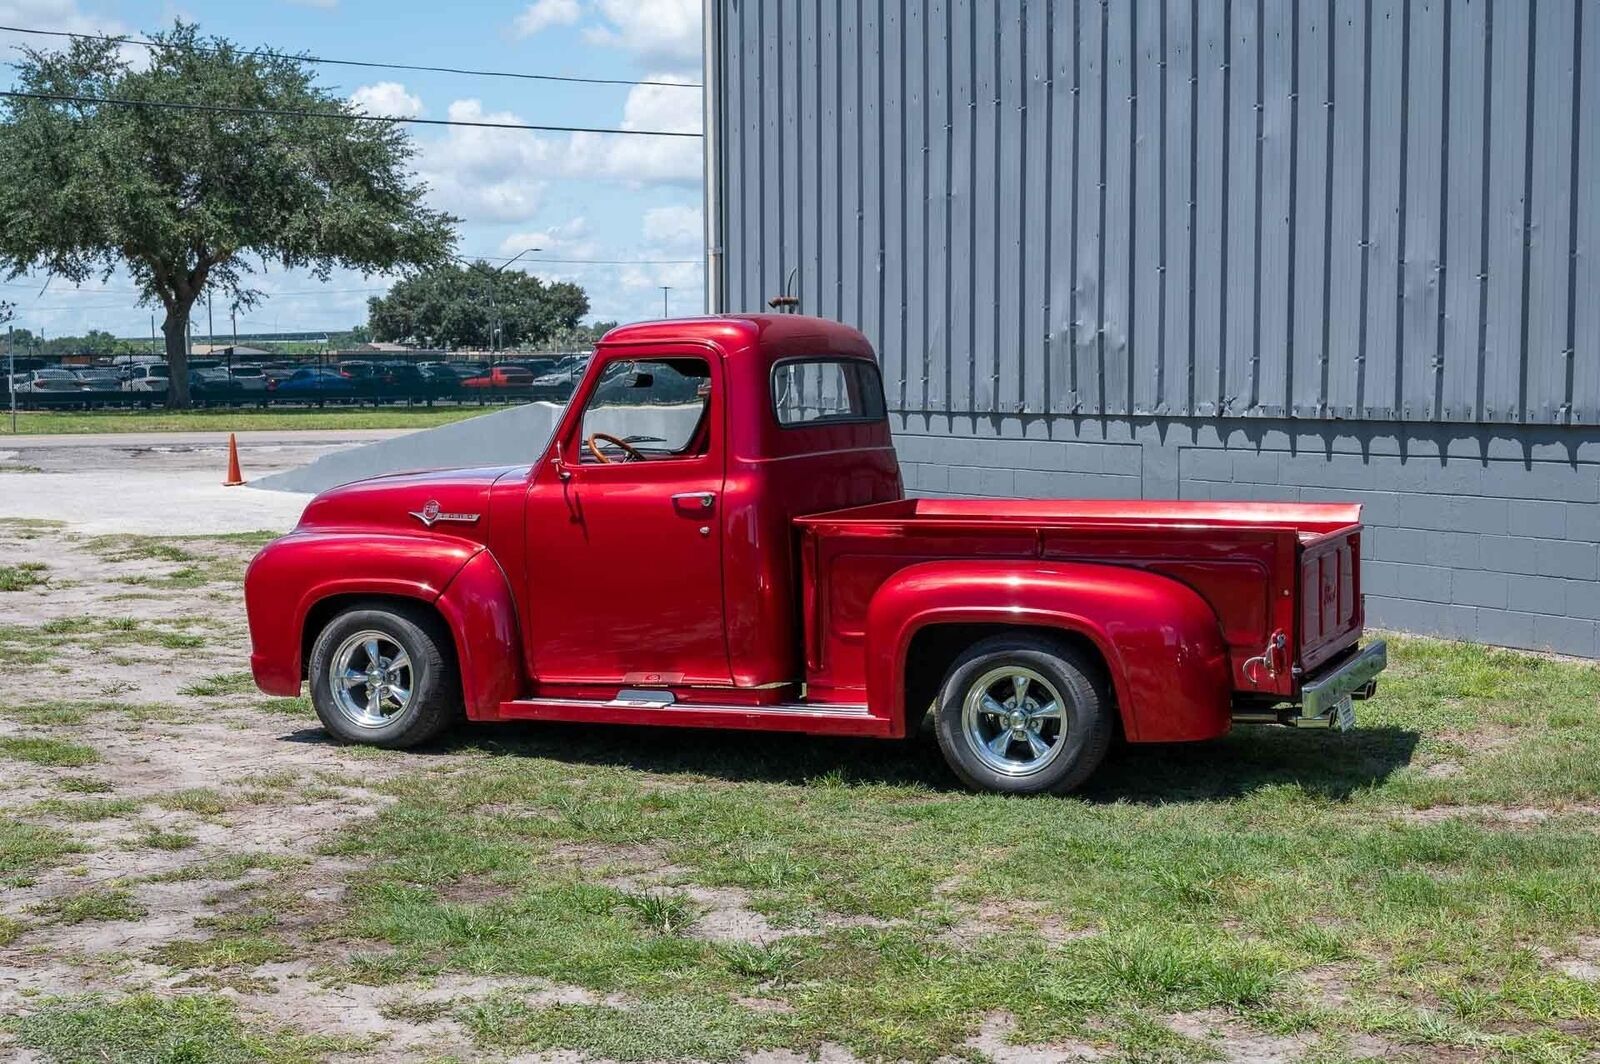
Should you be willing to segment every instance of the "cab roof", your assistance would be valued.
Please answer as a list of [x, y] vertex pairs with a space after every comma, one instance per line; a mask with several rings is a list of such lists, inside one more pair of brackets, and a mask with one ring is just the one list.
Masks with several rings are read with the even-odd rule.
[[628, 324], [609, 331], [601, 340], [599, 345], [696, 341], [716, 344], [728, 358], [770, 363], [798, 355], [840, 355], [875, 358], [870, 344], [863, 334], [849, 325], [823, 318], [793, 314], [753, 313], [665, 319]]

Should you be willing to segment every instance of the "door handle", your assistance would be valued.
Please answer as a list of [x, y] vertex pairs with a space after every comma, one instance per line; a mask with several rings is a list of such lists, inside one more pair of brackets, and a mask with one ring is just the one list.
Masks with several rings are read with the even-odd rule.
[[715, 492], [705, 491], [698, 492], [685, 492], [673, 494], [671, 500], [675, 506], [686, 506], [697, 504], [702, 509], [709, 509], [713, 506], [716, 496]]

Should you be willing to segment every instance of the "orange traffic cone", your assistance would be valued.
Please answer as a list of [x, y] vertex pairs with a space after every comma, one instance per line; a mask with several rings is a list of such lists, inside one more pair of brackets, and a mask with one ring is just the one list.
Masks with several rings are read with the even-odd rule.
[[227, 479], [223, 482], [225, 486], [237, 486], [245, 483], [241, 472], [235, 434], [230, 432], [228, 444], [228, 464]]

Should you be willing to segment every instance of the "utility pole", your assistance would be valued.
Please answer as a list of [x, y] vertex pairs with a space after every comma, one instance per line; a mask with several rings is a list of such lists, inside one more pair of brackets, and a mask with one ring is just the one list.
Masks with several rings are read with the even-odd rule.
[[161, 350], [158, 344], [156, 334], [156, 328], [154, 320], [153, 312], [150, 316], [150, 326], [152, 345], [152, 355], [160, 354]]
[[661, 285], [660, 287], [663, 293], [663, 319], [670, 316], [668, 309], [668, 294], [673, 286]]

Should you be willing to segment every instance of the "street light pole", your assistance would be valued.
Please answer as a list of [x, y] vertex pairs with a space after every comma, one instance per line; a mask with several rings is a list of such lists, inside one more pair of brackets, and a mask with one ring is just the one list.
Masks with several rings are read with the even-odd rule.
[[[491, 367], [497, 360], [500, 326], [497, 301], [494, 294], [494, 278], [491, 278], [486, 290], [491, 304], [490, 334], [491, 346]], [[498, 266], [491, 269], [491, 273], [497, 276], [513, 263], [525, 255], [542, 251], [541, 247], [531, 247], [522, 250]], [[455, 256], [456, 260], [467, 264], [469, 268], [477, 261], [461, 256]]]
[[663, 319], [670, 316], [668, 308], [668, 294], [673, 286], [661, 285], [660, 287], [663, 293]]
[[8, 393], [10, 398], [11, 430], [13, 435], [17, 435], [17, 418], [15, 368], [14, 326], [8, 325], [7, 343], [8, 359]]

